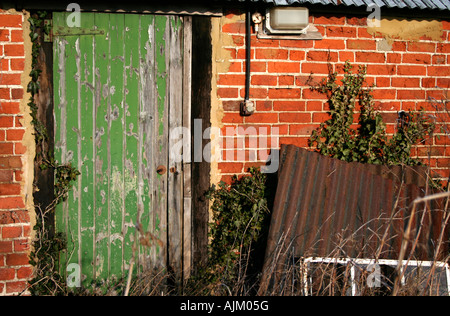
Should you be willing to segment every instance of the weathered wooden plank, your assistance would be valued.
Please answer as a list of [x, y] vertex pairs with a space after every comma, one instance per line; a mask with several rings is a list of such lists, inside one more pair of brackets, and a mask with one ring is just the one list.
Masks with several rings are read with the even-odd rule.
[[109, 173], [108, 166], [108, 107], [110, 83], [109, 63], [110, 59], [109, 22], [109, 14], [94, 14], [94, 22], [96, 27], [107, 31], [106, 36], [94, 36], [95, 46], [94, 52], [95, 60], [95, 103], [94, 105], [95, 115], [94, 160], [95, 173], [94, 177], [95, 191], [95, 211], [94, 215], [95, 221], [95, 275], [95, 279], [107, 280], [109, 275], [108, 266], [109, 268], [109, 230], [110, 216], [108, 206], [108, 202], [109, 198], [108, 193]]
[[126, 70], [124, 80], [125, 85], [124, 98], [125, 102], [124, 115], [125, 138], [124, 143], [124, 150], [125, 154], [124, 161], [124, 169], [123, 173], [125, 189], [124, 217], [123, 221], [124, 239], [124, 253], [125, 269], [129, 270], [130, 260], [134, 257], [135, 263], [137, 263], [138, 258], [136, 237], [138, 238], [135, 227], [137, 218], [137, 190], [138, 186], [137, 179], [137, 170], [138, 122], [139, 100], [139, 32], [139, 20], [136, 15], [125, 15], [125, 22], [125, 66]]
[[182, 232], [183, 218], [182, 220], [183, 202], [182, 196], [183, 190], [183, 175], [181, 153], [182, 146], [176, 146], [183, 142], [180, 130], [182, 126], [183, 94], [183, 78], [182, 29], [183, 31], [181, 18], [176, 16], [171, 16], [169, 19], [170, 32], [169, 51], [169, 138], [169, 157], [168, 194], [170, 194], [170, 199], [168, 199], [168, 240], [169, 266], [174, 273], [177, 280], [181, 280], [182, 272]]
[[[82, 102], [79, 116], [81, 119], [81, 153], [82, 165], [80, 169], [79, 181], [81, 182], [81, 231], [80, 235], [81, 249], [81, 268], [83, 283], [84, 286], [89, 286], [93, 279], [94, 273], [94, 203], [94, 155], [95, 117], [94, 113], [95, 95], [94, 91], [95, 81], [94, 60], [93, 56], [94, 52], [94, 36], [82, 36], [80, 39], [82, 77], [80, 98]], [[86, 28], [91, 28], [94, 24], [94, 13], [84, 13], [81, 22], [81, 27]]]
[[[183, 182], [183, 196], [184, 200], [183, 205], [183, 275], [184, 280], [187, 280], [190, 276], [192, 264], [192, 222], [192, 189], [191, 176], [192, 172], [191, 157], [191, 136], [190, 131], [187, 135], [183, 135], [183, 173], [184, 177]], [[191, 75], [192, 53], [192, 17], [184, 17], [183, 29], [183, 109], [182, 114], [183, 126], [187, 132], [191, 130]]]
[[123, 229], [124, 195], [124, 180], [123, 175], [124, 163], [124, 149], [123, 142], [125, 129], [123, 124], [124, 114], [124, 100], [123, 96], [124, 88], [124, 77], [123, 75], [125, 67], [124, 50], [124, 43], [125, 21], [124, 16], [115, 14], [110, 16], [110, 33], [111, 49], [110, 73], [111, 83], [110, 92], [109, 127], [109, 169], [110, 173], [109, 190], [109, 206], [111, 216], [109, 236], [110, 240], [110, 270], [112, 279], [120, 279], [126, 275], [123, 265]]
[[153, 105], [155, 101], [155, 72], [154, 57], [155, 53], [154, 36], [154, 17], [150, 15], [140, 15], [140, 54], [139, 77], [139, 134], [138, 157], [138, 196], [139, 222], [142, 227], [141, 236], [141, 246], [139, 249], [141, 269], [145, 270], [154, 268], [154, 258], [155, 256], [153, 234], [154, 233], [153, 220], [154, 215], [152, 194], [153, 188], [153, 180], [152, 176], [154, 145], [154, 129], [153, 129], [155, 113]]
[[160, 227], [156, 231], [158, 238], [161, 240], [162, 246], [156, 254], [158, 263], [162, 269], [167, 266], [167, 227], [168, 223], [167, 214], [167, 190], [168, 168], [168, 112], [169, 107], [168, 86], [168, 73], [167, 69], [168, 63], [168, 47], [166, 43], [170, 36], [169, 19], [165, 16], [155, 16], [155, 56], [156, 74], [155, 79], [156, 83], [155, 120], [155, 141], [154, 170], [156, 171], [159, 166], [165, 166], [166, 172], [158, 173], [154, 179], [154, 209], [156, 217], [155, 227]]
[[[54, 108], [55, 122], [55, 149], [54, 153], [56, 161], [62, 162], [65, 156], [66, 128], [65, 130], [66, 114], [66, 106], [67, 106], [65, 85], [66, 87], [65, 66], [65, 62], [66, 40], [62, 38], [55, 38], [54, 45], [54, 66], [54, 96], [55, 104]], [[57, 228], [67, 233], [66, 217], [64, 215], [64, 204], [60, 204], [56, 206], [55, 215], [55, 221]], [[65, 267], [64, 269], [67, 258], [67, 252], [62, 252], [60, 256], [60, 270], [64, 275]], [[56, 25], [63, 23], [64, 17], [63, 15], [54, 13], [53, 20]]]

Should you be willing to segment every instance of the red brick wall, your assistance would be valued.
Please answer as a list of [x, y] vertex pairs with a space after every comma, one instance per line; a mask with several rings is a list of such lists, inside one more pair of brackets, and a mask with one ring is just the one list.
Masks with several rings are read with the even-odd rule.
[[28, 255], [30, 247], [30, 236], [31, 230], [30, 215], [26, 208], [25, 203], [23, 181], [23, 160], [26, 149], [22, 142], [25, 131], [23, 125], [23, 114], [21, 108], [21, 104], [24, 94], [21, 76], [24, 71], [25, 59], [23, 32], [24, 14], [4, 12], [0, 11], [0, 295], [8, 295], [21, 293], [27, 287], [27, 281], [32, 273], [32, 269], [28, 262]]
[[[316, 26], [323, 36], [323, 40], [260, 40], [252, 33], [252, 68], [250, 97], [256, 104], [256, 113], [248, 117], [239, 116], [239, 104], [244, 97], [245, 77], [245, 24], [243, 16], [238, 13], [229, 12], [223, 19], [220, 27], [223, 37], [229, 36], [231, 40], [225, 42], [221, 49], [229, 55], [229, 70], [217, 74], [217, 96], [224, 111], [222, 131], [229, 127], [267, 126], [280, 128], [280, 143], [297, 145], [305, 148], [311, 131], [328, 118], [324, 96], [310, 90], [307, 80], [311, 73], [317, 81], [328, 74], [328, 61], [338, 71], [347, 59], [355, 65], [362, 64], [367, 65], [368, 82], [377, 84], [374, 94], [377, 107], [382, 110], [385, 122], [390, 132], [394, 131], [397, 111], [424, 108], [434, 115], [434, 110], [427, 101], [428, 97], [443, 98], [443, 89], [448, 91], [450, 83], [450, 20], [439, 22], [438, 39], [425, 36], [416, 40], [395, 39], [390, 43], [380, 35], [369, 35], [366, 17], [340, 16], [312, 14], [309, 21]], [[424, 159], [444, 179], [449, 177], [450, 153], [449, 138], [437, 137], [414, 149], [413, 155]], [[264, 160], [258, 155], [258, 151], [247, 147], [246, 159], [232, 162], [222, 161], [218, 166], [224, 180], [229, 180], [232, 174], [243, 174], [249, 166], [262, 164]], [[381, 44], [389, 43], [392, 47], [387, 50], [381, 49]], [[426, 160], [432, 144], [430, 161]]]

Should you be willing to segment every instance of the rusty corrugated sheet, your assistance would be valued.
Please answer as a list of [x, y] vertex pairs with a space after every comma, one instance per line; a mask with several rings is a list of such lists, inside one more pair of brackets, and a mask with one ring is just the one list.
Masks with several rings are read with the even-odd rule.
[[[266, 252], [265, 269], [269, 276], [279, 269], [283, 269], [286, 260], [308, 256], [329, 257], [371, 258], [397, 259], [402, 242], [404, 228], [410, 215], [410, 206], [415, 198], [426, 196], [426, 169], [422, 167], [388, 167], [346, 162], [331, 158], [290, 145], [282, 145], [280, 153], [280, 165], [277, 188]], [[431, 210], [424, 217], [421, 236], [414, 255], [414, 259], [429, 260], [434, 256], [434, 245], [440, 234], [443, 211], [438, 205], [432, 205]], [[414, 227], [418, 230], [422, 212], [415, 217]], [[384, 238], [383, 247], [379, 246]]]

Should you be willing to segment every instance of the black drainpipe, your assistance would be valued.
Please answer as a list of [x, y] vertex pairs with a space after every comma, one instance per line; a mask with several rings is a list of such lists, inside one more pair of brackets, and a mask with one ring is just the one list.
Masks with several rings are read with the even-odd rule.
[[252, 114], [255, 110], [254, 103], [250, 101], [250, 87], [251, 65], [251, 27], [252, 17], [250, 8], [248, 5], [246, 15], [246, 66], [245, 89], [245, 96], [244, 100], [241, 104], [241, 116], [248, 116]]

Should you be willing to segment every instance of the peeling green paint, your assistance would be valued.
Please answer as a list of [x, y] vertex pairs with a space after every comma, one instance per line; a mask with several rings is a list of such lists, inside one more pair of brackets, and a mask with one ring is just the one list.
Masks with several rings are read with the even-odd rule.
[[[62, 268], [69, 263], [77, 263], [81, 266], [83, 285], [87, 286], [94, 280], [117, 280], [127, 275], [131, 260], [137, 257], [137, 270], [150, 266], [162, 268], [166, 265], [167, 231], [167, 192], [168, 174], [160, 175], [155, 171], [158, 165], [168, 163], [169, 69], [171, 65], [169, 56], [171, 29], [180, 30], [183, 21], [160, 15], [81, 13], [82, 28], [104, 30], [98, 34], [54, 37], [55, 119], [56, 160], [63, 162], [71, 162], [82, 172], [74, 186], [72, 196], [57, 211], [56, 226], [58, 231], [65, 232], [69, 238], [67, 252], [62, 254]], [[135, 227], [137, 222], [161, 241], [149, 249], [143, 246], [136, 247], [138, 241]], [[53, 14], [53, 27], [64, 26], [69, 12]]]

